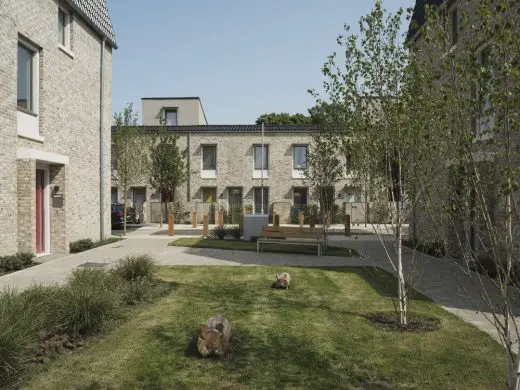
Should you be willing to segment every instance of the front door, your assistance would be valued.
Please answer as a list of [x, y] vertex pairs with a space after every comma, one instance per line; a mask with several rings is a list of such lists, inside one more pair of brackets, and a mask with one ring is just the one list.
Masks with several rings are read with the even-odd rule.
[[36, 172], [36, 253], [38, 254], [45, 253], [46, 249], [45, 244], [45, 234], [46, 236], [45, 227], [45, 214], [46, 210], [45, 205], [45, 171], [41, 169], [37, 169]]
[[203, 214], [208, 214], [209, 224], [215, 224], [215, 206], [217, 198], [217, 188], [213, 187], [207, 187], [202, 189], [203, 201]]
[[228, 195], [229, 211], [232, 223], [234, 224], [239, 223], [239, 217], [242, 213], [242, 199], [243, 201], [242, 192], [242, 188], [228, 188]]

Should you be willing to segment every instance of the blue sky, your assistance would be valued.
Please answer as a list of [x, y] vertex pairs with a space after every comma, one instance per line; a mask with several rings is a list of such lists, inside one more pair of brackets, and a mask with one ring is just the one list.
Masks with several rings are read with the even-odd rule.
[[[344, 22], [357, 28], [358, 19], [372, 8], [374, 0], [195, 0], [181, 1], [167, 0], [107, 0], [119, 47], [113, 54], [113, 111], [120, 111], [127, 102], [133, 102], [136, 109], [140, 112], [142, 97], [171, 96], [200, 96], [209, 124], [252, 124], [260, 114], [267, 112], [306, 112], [314, 103], [314, 99], [306, 92], [310, 88], [320, 89], [323, 81], [320, 69], [326, 57], [337, 49], [336, 38], [343, 30]], [[384, 7], [393, 12], [400, 7], [413, 7], [415, 0], [384, 0]]]

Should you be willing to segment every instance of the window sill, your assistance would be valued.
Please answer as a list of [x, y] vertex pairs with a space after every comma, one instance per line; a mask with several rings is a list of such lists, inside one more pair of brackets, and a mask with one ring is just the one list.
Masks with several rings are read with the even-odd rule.
[[304, 179], [305, 177], [305, 171], [302, 169], [293, 169], [292, 172], [292, 179]]
[[201, 173], [201, 178], [204, 179], [215, 179], [217, 178], [217, 174], [215, 170], [202, 170]]
[[61, 44], [57, 44], [58, 48], [72, 59], [76, 58], [75, 57], [74, 53], [71, 51], [66, 47]]
[[256, 170], [256, 168], [253, 172], [252, 178], [255, 179], [268, 179], [269, 177], [269, 175], [268, 170], [263, 170], [263, 173], [261, 169]]
[[22, 107], [18, 106], [17, 105], [17, 110], [26, 114], [30, 115], [34, 117], [38, 117], [38, 114], [32, 111]]
[[37, 135], [30, 135], [18, 134], [19, 139], [20, 138], [27, 139], [29, 140], [38, 142], [43, 143], [45, 142], [45, 138], [41, 136]]

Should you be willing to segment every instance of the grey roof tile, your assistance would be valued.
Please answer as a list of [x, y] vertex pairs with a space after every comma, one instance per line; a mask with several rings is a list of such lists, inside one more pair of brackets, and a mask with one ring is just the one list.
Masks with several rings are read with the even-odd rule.
[[108, 40], [109, 44], [115, 48], [117, 48], [114, 32], [107, 5], [107, 0], [67, 0], [68, 4], [86, 20], [92, 27], [104, 36]]
[[[169, 130], [176, 132], [201, 132], [244, 133], [261, 133], [261, 125], [180, 125], [178, 126], [164, 126]], [[312, 132], [317, 130], [316, 125], [280, 125], [268, 124], [264, 126], [264, 133], [274, 133], [278, 132], [289, 133]], [[162, 126], [140, 126], [146, 131], [158, 131]]]

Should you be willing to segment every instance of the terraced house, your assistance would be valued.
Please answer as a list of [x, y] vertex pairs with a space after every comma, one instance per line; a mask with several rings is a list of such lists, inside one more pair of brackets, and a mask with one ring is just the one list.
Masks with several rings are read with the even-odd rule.
[[98, 238], [110, 233], [110, 148], [112, 51], [117, 48], [113, 29], [105, 0], [2, 0], [0, 9], [0, 125], [0, 254], [28, 251], [43, 254], [68, 251], [68, 241], [84, 238]]
[[[179, 200], [186, 210], [196, 209], [200, 223], [204, 213], [208, 213], [211, 222], [215, 220], [215, 211], [219, 209], [232, 213], [238, 211], [256, 214], [279, 214], [283, 223], [289, 223], [297, 218], [297, 210], [318, 202], [304, 179], [304, 169], [307, 163], [306, 158], [316, 128], [312, 125], [265, 125], [263, 137], [261, 125], [208, 125], [201, 101], [198, 97], [182, 97], [160, 98], [142, 98], [143, 128], [151, 133], [164, 121], [168, 129], [180, 135], [179, 147], [188, 151], [187, 163], [190, 174], [186, 185], [178, 189], [176, 194], [165, 194], [166, 201]], [[144, 181], [133, 186], [127, 198], [137, 209], [141, 209], [145, 222], [158, 222], [160, 213], [160, 195]], [[359, 189], [352, 187], [346, 178], [327, 192], [333, 202], [351, 214], [353, 221], [364, 221], [364, 209]], [[113, 181], [112, 202], [121, 202], [122, 194]]]

